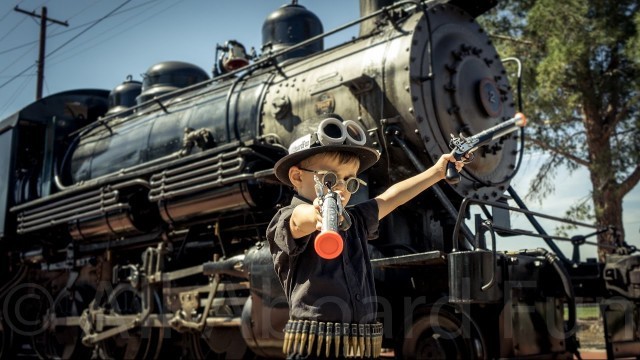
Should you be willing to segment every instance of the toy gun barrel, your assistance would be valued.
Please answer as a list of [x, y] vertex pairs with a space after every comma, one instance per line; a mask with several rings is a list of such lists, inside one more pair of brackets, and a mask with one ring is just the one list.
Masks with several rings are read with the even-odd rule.
[[502, 123], [498, 124], [491, 128], [485, 130], [471, 137], [471, 138], [475, 138], [479, 141], [473, 148], [472, 150], [468, 150], [467, 152], [476, 150], [479, 147], [491, 141], [496, 140], [505, 135], [525, 126], [527, 121], [525, 116], [521, 113], [517, 113], [514, 117]]
[[329, 191], [323, 198], [322, 209], [322, 225], [321, 232], [317, 236], [314, 243], [314, 247], [319, 256], [325, 259], [332, 259], [338, 256], [342, 252], [344, 244], [342, 238], [338, 232], [339, 228], [338, 197], [337, 193]]
[[[455, 147], [452, 152], [456, 160], [461, 160], [465, 155], [474, 151], [480, 147], [516, 130], [525, 126], [527, 121], [525, 115], [521, 113], [517, 113], [514, 117], [506, 121], [496, 125], [468, 138], [455, 138], [451, 140]], [[460, 180], [460, 175], [457, 171], [454, 163], [450, 162], [447, 165], [445, 180], [450, 184], [457, 184]]]

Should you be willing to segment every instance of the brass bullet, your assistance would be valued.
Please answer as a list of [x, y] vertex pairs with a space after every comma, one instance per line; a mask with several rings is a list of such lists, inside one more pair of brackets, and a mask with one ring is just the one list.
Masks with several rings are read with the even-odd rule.
[[282, 350], [285, 355], [287, 354], [288, 345], [289, 335], [290, 323], [289, 320], [286, 324], [284, 331], [284, 335], [283, 346]]
[[365, 342], [364, 340], [365, 346], [365, 351], [364, 355], [366, 359], [370, 357], [372, 353], [371, 351], [372, 347], [371, 340], [371, 324], [366, 324], [365, 327]]
[[299, 319], [296, 323], [296, 325], [295, 336], [293, 346], [293, 354], [299, 354], [300, 352], [300, 346], [299, 346], [302, 333], [302, 329], [303, 321]]
[[325, 324], [324, 322], [320, 322], [318, 326], [318, 341], [316, 355], [318, 357], [320, 357], [322, 346], [323, 341], [325, 336]]
[[359, 324], [358, 327], [358, 350], [356, 353], [358, 357], [362, 358], [364, 355], [364, 340], [365, 342], [364, 333], [364, 324]]
[[309, 355], [313, 354], [312, 353], [313, 344], [314, 344], [317, 333], [317, 329], [318, 323], [317, 321], [311, 321], [311, 323], [309, 333], [309, 339], [306, 353]]
[[310, 321], [308, 320], [304, 320], [303, 325], [301, 337], [299, 347], [299, 351], [300, 355], [304, 356], [305, 355], [305, 351], [307, 347], [307, 342], [310, 323]]
[[349, 323], [343, 323], [342, 335], [343, 347], [343, 353], [344, 357], [348, 357], [349, 355], [349, 339], [350, 327]]
[[326, 355], [327, 359], [330, 355], [330, 351], [331, 339], [333, 336], [333, 323], [329, 322], [327, 324], [327, 331], [325, 340], [326, 342], [325, 347], [326, 351]]
[[350, 351], [350, 356], [354, 358], [355, 354], [357, 343], [358, 329], [358, 325], [356, 324], [352, 324], [351, 327], [350, 345], [349, 343]]

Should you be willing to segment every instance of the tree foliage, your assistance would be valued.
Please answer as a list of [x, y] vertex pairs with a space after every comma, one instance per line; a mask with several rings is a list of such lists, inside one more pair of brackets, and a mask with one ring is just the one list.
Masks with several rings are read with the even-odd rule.
[[573, 171], [580, 167], [586, 167], [590, 173], [592, 207], [587, 204], [573, 205], [568, 213], [574, 218], [583, 219], [592, 215], [600, 226], [613, 226], [618, 230], [601, 234], [598, 239], [600, 259], [613, 249], [612, 245], [624, 241], [624, 230], [622, 226], [622, 199], [639, 183], [640, 175], [640, 28], [639, 0], [504, 0], [494, 9], [479, 20], [492, 36], [497, 48], [503, 56], [516, 56], [524, 61], [522, 94], [525, 105], [525, 112], [530, 120], [527, 143], [530, 148], [543, 151], [549, 155], [530, 187], [530, 194], [541, 200], [554, 191], [554, 170], [561, 166]]

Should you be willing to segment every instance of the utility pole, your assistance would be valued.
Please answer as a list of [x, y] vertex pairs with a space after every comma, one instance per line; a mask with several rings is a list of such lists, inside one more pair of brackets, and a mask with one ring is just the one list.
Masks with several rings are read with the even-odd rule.
[[47, 21], [67, 27], [69, 23], [49, 18], [47, 16], [47, 7], [42, 7], [41, 13], [39, 16], [35, 11], [29, 12], [21, 9], [17, 6], [13, 9], [16, 11], [36, 18], [40, 17], [40, 30], [39, 55], [37, 65], [37, 78], [36, 101], [42, 98], [44, 74], [45, 55], [46, 31]]

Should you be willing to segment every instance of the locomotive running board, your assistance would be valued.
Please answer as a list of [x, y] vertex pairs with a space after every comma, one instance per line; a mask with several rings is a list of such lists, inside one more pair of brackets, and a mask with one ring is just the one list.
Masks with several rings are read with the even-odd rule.
[[376, 259], [372, 259], [371, 262], [372, 267], [377, 268], [397, 268], [420, 267], [427, 265], [444, 265], [446, 261], [444, 253], [440, 251], [428, 251], [428, 252], [406, 255], [396, 256]]

